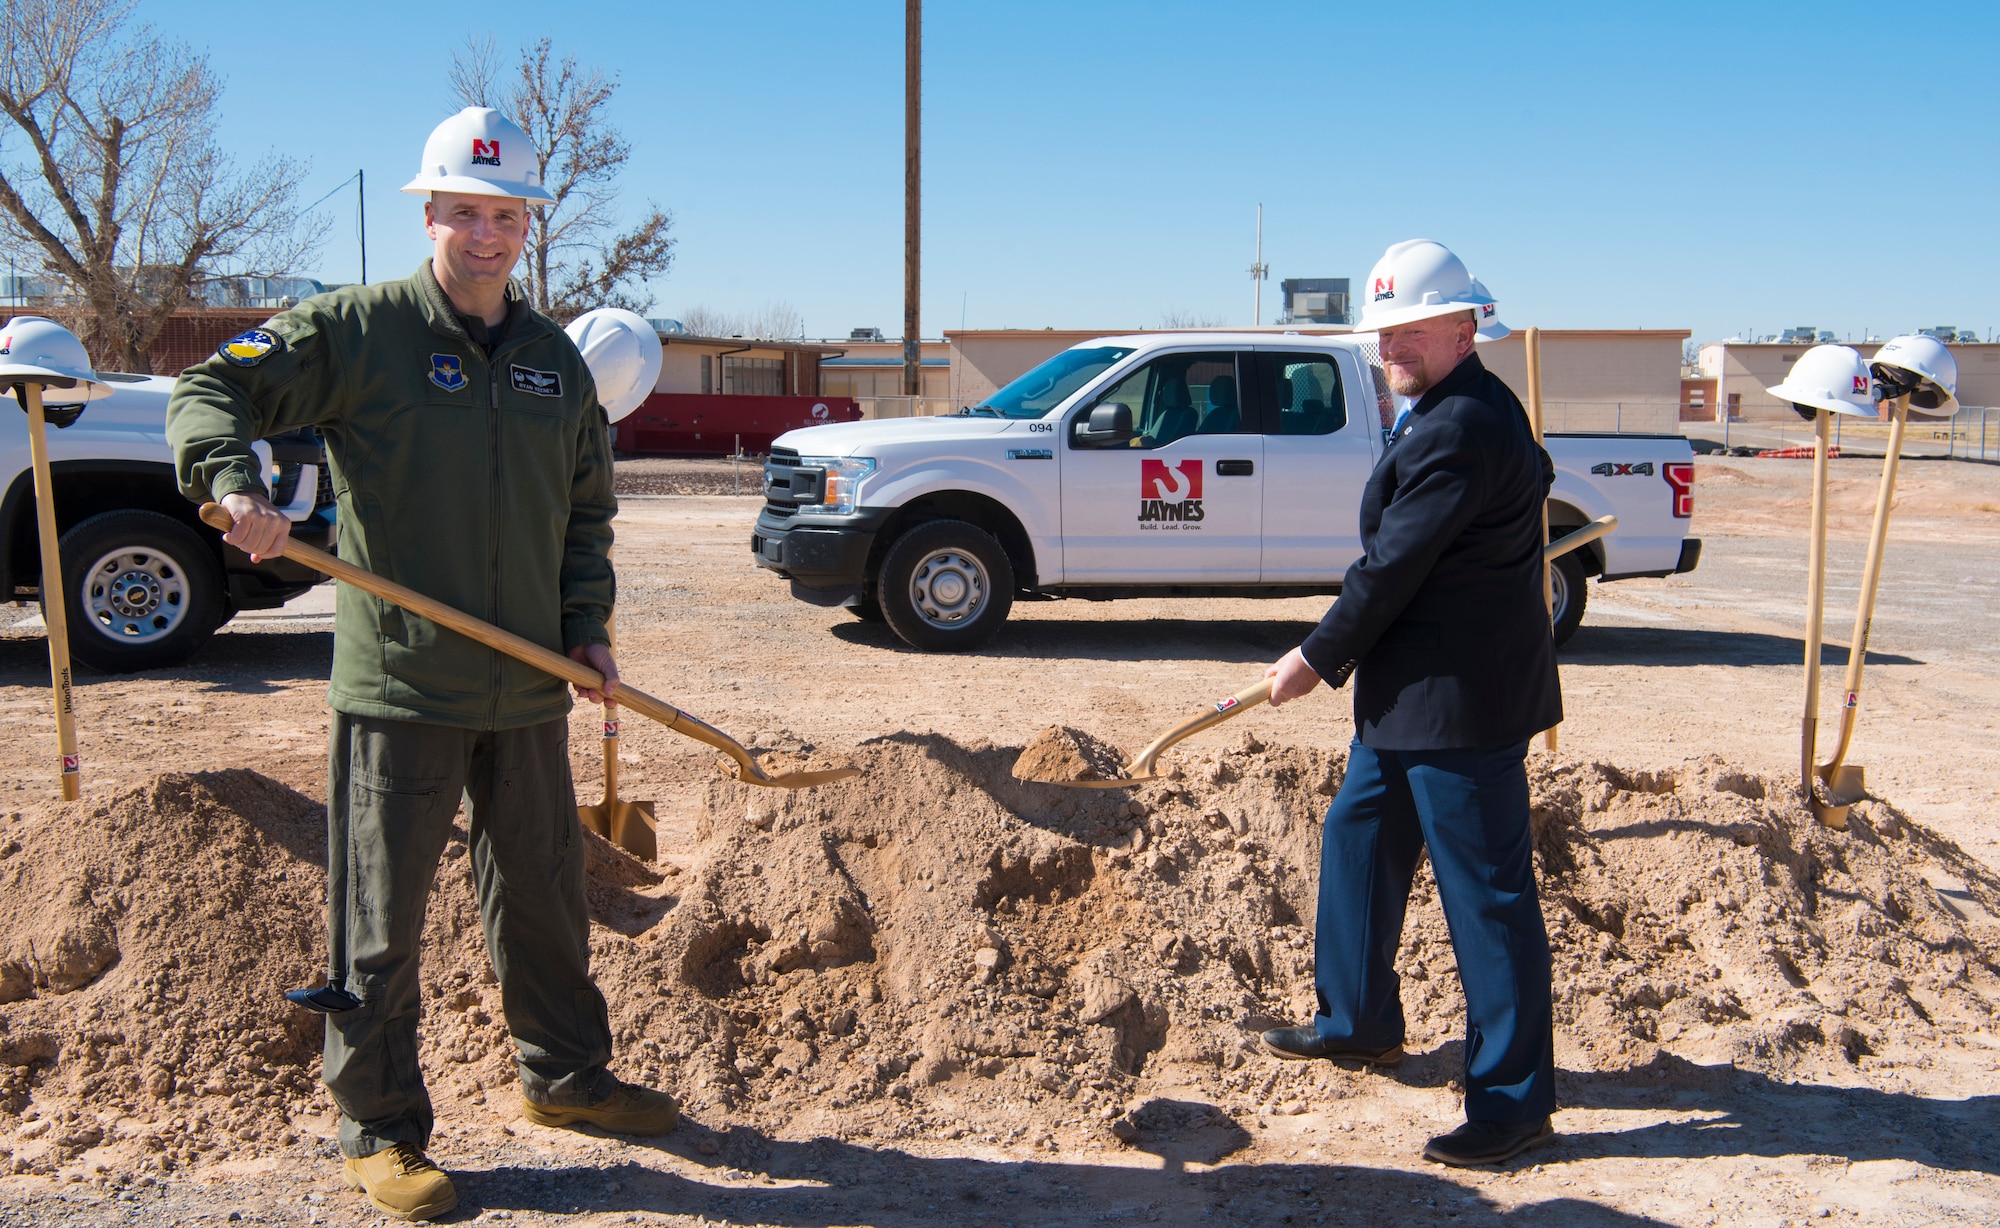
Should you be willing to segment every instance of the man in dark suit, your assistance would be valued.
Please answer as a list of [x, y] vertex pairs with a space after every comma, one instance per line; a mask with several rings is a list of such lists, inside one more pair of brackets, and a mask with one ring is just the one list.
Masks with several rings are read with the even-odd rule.
[[1279, 1057], [1393, 1065], [1403, 1058], [1404, 1021], [1394, 963], [1419, 853], [1428, 848], [1467, 1000], [1465, 1125], [1429, 1141], [1424, 1155], [1452, 1166], [1498, 1163], [1551, 1136], [1554, 1103], [1550, 955], [1534, 879], [1525, 760], [1529, 738], [1561, 721], [1559, 686], [1543, 589], [1541, 508], [1554, 474], [1517, 398], [1474, 354], [1475, 334], [1501, 335], [1491, 299], [1442, 246], [1415, 240], [1392, 247], [1376, 269], [1362, 325], [1376, 327], [1392, 393], [1409, 399], [1365, 488], [1359, 519], [1365, 555], [1348, 569], [1340, 596], [1308, 639], [1271, 668], [1274, 707], [1354, 670], [1356, 731], [1343, 784], [1325, 819], [1317, 924], [1317, 1011], [1311, 1024], [1265, 1032], [1264, 1045]]

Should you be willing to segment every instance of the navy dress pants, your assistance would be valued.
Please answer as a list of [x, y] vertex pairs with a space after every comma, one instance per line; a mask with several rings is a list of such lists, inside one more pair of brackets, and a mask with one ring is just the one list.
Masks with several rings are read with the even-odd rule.
[[1526, 742], [1490, 749], [1406, 751], [1372, 750], [1354, 741], [1343, 784], [1325, 817], [1317, 918], [1315, 1028], [1325, 1038], [1370, 1050], [1402, 1044], [1405, 1023], [1394, 964], [1419, 854], [1428, 848], [1467, 1001], [1465, 1107], [1468, 1120], [1506, 1123], [1537, 1121], [1554, 1111], [1551, 957], [1536, 890], [1525, 766]]

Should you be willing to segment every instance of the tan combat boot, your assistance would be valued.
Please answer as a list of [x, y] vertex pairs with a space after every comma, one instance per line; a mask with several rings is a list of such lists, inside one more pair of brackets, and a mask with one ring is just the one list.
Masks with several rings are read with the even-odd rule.
[[430, 1220], [455, 1209], [458, 1199], [449, 1177], [411, 1143], [396, 1143], [365, 1158], [346, 1158], [342, 1173], [350, 1188], [363, 1192], [374, 1207], [390, 1216], [404, 1220]]
[[613, 1080], [614, 1089], [589, 1106], [563, 1106], [539, 1104], [523, 1096], [524, 1114], [531, 1123], [547, 1126], [593, 1125], [608, 1132], [636, 1136], [652, 1136], [664, 1134], [675, 1128], [679, 1118], [679, 1105], [666, 1093]]

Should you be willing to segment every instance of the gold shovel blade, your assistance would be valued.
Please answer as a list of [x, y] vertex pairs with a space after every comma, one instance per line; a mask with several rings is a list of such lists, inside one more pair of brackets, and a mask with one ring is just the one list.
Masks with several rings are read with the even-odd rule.
[[1825, 797], [1821, 797], [1821, 789], [1815, 788], [1808, 793], [1809, 807], [1817, 820], [1831, 829], [1846, 830], [1851, 805], [1866, 796], [1864, 767], [1842, 763], [1837, 768], [1822, 764], [1815, 769], [1815, 775], [1824, 787]]
[[578, 806], [578, 813], [583, 826], [643, 860], [651, 862], [657, 859], [657, 820], [653, 802], [629, 802], [620, 800], [607, 805]]

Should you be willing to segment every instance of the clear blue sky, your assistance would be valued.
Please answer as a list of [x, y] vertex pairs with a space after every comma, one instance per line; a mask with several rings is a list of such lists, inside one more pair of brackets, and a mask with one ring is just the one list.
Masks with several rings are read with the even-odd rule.
[[[1112, 327], [1151, 326], [1170, 310], [1247, 323], [1256, 204], [1265, 204], [1266, 319], [1285, 276], [1363, 276], [1386, 244], [1418, 235], [1446, 242], [1489, 286], [1516, 327], [1690, 327], [1698, 340], [1800, 324], [1885, 335], [1932, 324], [2000, 328], [1992, 214], [2000, 185], [1994, 118], [2000, 6], [1499, 4], [1390, 5], [937, 1], [925, 12], [924, 327]], [[650, 198], [674, 212], [680, 254], [651, 315], [791, 303], [813, 336], [901, 324], [902, 4], [551, 3], [275, 5], [230, 13], [151, 0], [141, 14], [206, 52], [225, 79], [223, 141], [245, 160], [275, 148], [312, 161], [307, 200], [363, 167], [368, 175], [370, 277], [403, 276], [426, 254], [415, 198], [397, 194], [446, 105], [445, 65], [466, 36], [492, 34], [507, 48], [540, 35], [621, 77], [614, 118], [634, 147], [623, 203], [635, 212]], [[356, 277], [351, 194], [326, 205], [334, 227], [317, 272], [326, 281]]]

